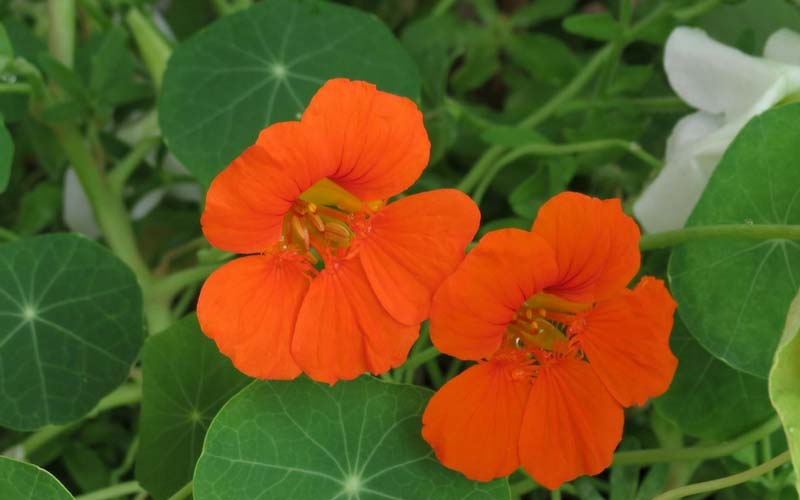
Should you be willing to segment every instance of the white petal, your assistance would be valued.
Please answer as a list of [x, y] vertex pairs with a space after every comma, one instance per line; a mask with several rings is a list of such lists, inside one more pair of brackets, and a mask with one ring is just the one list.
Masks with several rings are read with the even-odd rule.
[[101, 231], [93, 213], [91, 205], [81, 185], [74, 169], [70, 168], [65, 173], [64, 181], [63, 202], [63, 217], [65, 225], [72, 231], [79, 232], [92, 239], [96, 239], [101, 235]]
[[170, 196], [182, 201], [193, 202], [199, 203], [202, 195], [200, 187], [196, 182], [181, 182], [173, 185], [169, 188], [169, 194]]
[[163, 199], [166, 193], [166, 189], [162, 188], [156, 188], [144, 194], [134, 205], [131, 210], [131, 218], [134, 220], [139, 220], [143, 218], [148, 214], [154, 210]]
[[782, 63], [800, 66], [800, 34], [791, 30], [786, 28], [782, 28], [771, 35], [768, 39], [765, 46], [764, 53], [765, 57]]
[[665, 163], [671, 163], [677, 161], [680, 156], [687, 156], [690, 145], [694, 144], [710, 135], [714, 132], [722, 127], [724, 123], [719, 115], [713, 115], [703, 111], [699, 111], [686, 116], [677, 122], [666, 142]]
[[706, 183], [706, 178], [687, 161], [678, 163], [666, 163], [656, 179], [648, 186], [634, 205], [633, 211], [646, 232], [658, 232], [681, 228], [685, 223], [702, 192]]
[[695, 28], [679, 27], [672, 32], [665, 46], [664, 66], [670, 83], [677, 94], [688, 103], [702, 110], [712, 113], [724, 113], [730, 118], [737, 116], [749, 110], [774, 83], [781, 75], [781, 65], [767, 60], [753, 57], [711, 39], [704, 31]]

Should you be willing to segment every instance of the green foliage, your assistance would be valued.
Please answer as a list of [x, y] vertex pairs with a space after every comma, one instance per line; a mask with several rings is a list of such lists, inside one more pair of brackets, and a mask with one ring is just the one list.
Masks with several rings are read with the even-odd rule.
[[266, 125], [277, 121], [296, 120], [313, 94], [325, 80], [336, 76], [371, 81], [383, 90], [415, 98], [419, 97], [420, 81], [416, 67], [398, 43], [378, 20], [353, 9], [326, 3], [297, 2], [274, 0], [256, 4], [252, 7], [219, 20], [177, 48], [167, 67], [159, 107], [160, 124], [170, 149], [202, 183], [206, 184], [248, 145], [252, 144], [259, 131]]
[[254, 498], [267, 492], [275, 498], [311, 499], [356, 496], [366, 499], [378, 498], [451, 499], [509, 499], [508, 485], [505, 480], [481, 483], [466, 480], [463, 476], [440, 465], [420, 434], [420, 417], [431, 392], [421, 387], [385, 383], [366, 376], [355, 380], [328, 387], [303, 378], [288, 382], [273, 381], [255, 382], [235, 397], [226, 405], [212, 424], [194, 478], [196, 500]]
[[[769, 377], [769, 389], [771, 401], [781, 418], [786, 434], [786, 438], [791, 451], [796, 475], [800, 468], [800, 439], [797, 435], [797, 430], [800, 425], [800, 389], [797, 388], [800, 379], [800, 337], [800, 292], [790, 306], [782, 336]], [[800, 494], [800, 479], [796, 479], [797, 490]]]
[[223, 404], [250, 381], [233, 367], [229, 359], [220, 354], [213, 341], [203, 335], [198, 326], [196, 317], [192, 315], [180, 321], [167, 330], [147, 340], [143, 352], [143, 372], [145, 373], [140, 428], [141, 440], [137, 457], [136, 477], [155, 499], [167, 499], [191, 479], [209, 425]]
[[[779, 338], [784, 315], [800, 283], [800, 247], [794, 241], [782, 240], [751, 241], [734, 239], [690, 242], [673, 251], [669, 269], [671, 289], [680, 306], [679, 313], [692, 335], [715, 356], [736, 369], [764, 378], [768, 373]], [[798, 193], [796, 159], [800, 153], [800, 142], [795, 140], [794, 124], [800, 119], [800, 105], [787, 105], [767, 112], [755, 118], [741, 131], [722, 158], [698, 204], [687, 222], [687, 226], [730, 223], [765, 224], [800, 224], [800, 203], [795, 203]]]
[[0, 115], [0, 193], [4, 192], [9, 182], [14, 153], [14, 145], [11, 137], [2, 120], [2, 115]]
[[125, 379], [142, 343], [141, 293], [133, 275], [119, 260], [104, 248], [79, 236], [51, 234], [0, 245], [0, 390], [4, 399], [0, 409], [0, 424], [17, 429], [35, 429], [47, 424], [66, 423], [83, 416], [106, 394]]
[[48, 472], [36, 466], [20, 462], [4, 457], [0, 457], [0, 498], [12, 500], [20, 499], [43, 500], [74, 500], [71, 494]]
[[722, 440], [738, 435], [766, 420], [772, 413], [767, 392], [766, 380], [733, 369], [704, 350], [688, 332], [682, 322], [678, 319], [671, 335], [670, 341], [673, 352], [679, 360], [678, 370], [669, 389], [665, 394], [654, 401], [655, 408], [664, 416], [673, 422], [686, 434], [701, 438]]

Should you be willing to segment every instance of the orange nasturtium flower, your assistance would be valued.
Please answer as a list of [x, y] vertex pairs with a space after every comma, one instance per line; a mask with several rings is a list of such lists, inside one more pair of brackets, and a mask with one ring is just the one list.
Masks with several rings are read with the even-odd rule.
[[201, 328], [240, 371], [257, 378], [292, 379], [303, 371], [315, 380], [332, 383], [368, 372], [379, 374], [403, 363], [430, 308], [433, 292], [464, 258], [464, 249], [476, 233], [480, 217], [477, 207], [466, 195], [454, 190], [437, 190], [409, 196], [387, 205], [386, 200], [413, 185], [428, 163], [430, 145], [419, 110], [411, 100], [377, 90], [373, 84], [336, 78], [322, 85], [299, 120], [273, 124], [261, 132], [257, 140], [212, 181], [201, 222], [205, 236], [215, 247], [246, 256], [231, 261], [213, 273], [202, 287], [197, 309]]
[[622, 212], [619, 200], [602, 200], [567, 191], [544, 203], [530, 232], [514, 229], [498, 230], [485, 235], [435, 295], [431, 313], [431, 339], [442, 352], [477, 363], [444, 385], [433, 397], [423, 415], [423, 434], [441, 462], [473, 479], [486, 480], [510, 474], [521, 465], [537, 482], [550, 489], [584, 474], [597, 474], [609, 465], [622, 433], [624, 407], [639, 405], [667, 390], [678, 362], [669, 349], [668, 341], [676, 305], [661, 280], [645, 276], [632, 291], [625, 287], [640, 268], [639, 231], [634, 221]]

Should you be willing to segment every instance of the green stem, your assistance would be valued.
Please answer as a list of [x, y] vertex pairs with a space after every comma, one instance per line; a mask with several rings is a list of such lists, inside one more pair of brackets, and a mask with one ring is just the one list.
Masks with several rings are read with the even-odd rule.
[[511, 484], [510, 485], [510, 489], [512, 498], [518, 498], [538, 488], [540, 486], [528, 476], [516, 482]]
[[47, 4], [49, 21], [50, 24], [48, 42], [50, 52], [57, 60], [66, 66], [71, 68], [73, 64], [75, 44], [75, 14], [76, 10], [75, 5], [75, 0], [48, 0]]
[[[129, 383], [118, 388], [101, 400], [95, 408], [83, 418], [85, 419], [92, 418], [105, 411], [122, 406], [126, 406], [138, 403], [141, 399], [142, 395], [141, 388], [138, 384]], [[80, 425], [80, 421], [62, 425], [53, 425], [45, 427], [27, 437], [22, 443], [22, 447], [25, 457], [29, 457], [45, 444], [58, 436], [76, 428]]]
[[638, 143], [619, 139], [605, 139], [580, 143], [558, 145], [541, 143], [522, 146], [512, 150], [494, 163], [486, 174], [481, 179], [473, 194], [473, 198], [478, 205], [494, 179], [504, 167], [520, 158], [528, 155], [543, 156], [569, 155], [571, 154], [593, 152], [609, 149], [621, 149], [630, 153], [657, 170], [661, 170], [662, 162], [645, 151]]
[[703, 0], [695, 3], [695, 4], [680, 10], [674, 12], [673, 16], [681, 21], [685, 21], [703, 14], [717, 7], [724, 0]]
[[552, 490], [550, 495], [551, 499], [552, 500], [561, 500], [562, 497], [560, 488], [555, 490]]
[[439, 0], [438, 2], [431, 12], [431, 16], [434, 17], [440, 16], [446, 14], [450, 10], [457, 0]]
[[24, 83], [0, 83], [0, 94], [29, 94], [32, 92], [32, 88], [30, 84]]
[[13, 241], [19, 239], [19, 236], [15, 233], [7, 229], [0, 227], [0, 241], [4, 240], [9, 241]]
[[784, 240], [800, 240], [800, 225], [766, 224], [728, 224], [724, 225], [716, 225], [698, 226], [644, 235], [640, 238], [640, 250], [645, 251], [675, 246], [689, 241], [711, 239], [765, 240], [777, 239]]
[[115, 499], [144, 491], [137, 481], [131, 481], [112, 486], [83, 495], [75, 497], [75, 500], [108, 500]]
[[653, 500], [677, 500], [691, 495], [700, 494], [716, 491], [734, 486], [749, 481], [775, 469], [780, 466], [790, 461], [791, 457], [789, 450], [764, 463], [740, 473], [714, 480], [697, 483], [673, 489], [655, 497]]
[[681, 461], [705, 460], [729, 455], [773, 433], [781, 428], [781, 422], [776, 416], [754, 429], [730, 441], [709, 445], [704, 445], [686, 448], [641, 450], [617, 452], [614, 456], [614, 465], [640, 465]]
[[191, 482], [190, 482], [185, 485], [167, 500], [182, 500], [188, 498], [191, 494], [193, 490], [193, 486]]
[[164, 72], [166, 68], [167, 62], [172, 52], [171, 47], [149, 19], [144, 16], [138, 9], [133, 8], [127, 13], [126, 20], [130, 28], [143, 59], [153, 81], [156, 91], [160, 90]]
[[173, 297], [187, 287], [202, 281], [224, 263], [215, 263], [213, 264], [206, 264], [182, 270], [166, 276], [155, 283], [153, 287], [153, 294], [158, 297]]
[[157, 137], [152, 137], [143, 139], [133, 147], [131, 151], [120, 161], [108, 175], [108, 182], [112, 190], [119, 196], [122, 192], [126, 182], [130, 176], [145, 157], [156, 147], [160, 144], [161, 139]]
[[[426, 362], [434, 359], [440, 355], [439, 350], [434, 347], [430, 347], [410, 357], [403, 366], [403, 371], [411, 376], [418, 367], [426, 363]], [[406, 381], [410, 382], [407, 377]]]

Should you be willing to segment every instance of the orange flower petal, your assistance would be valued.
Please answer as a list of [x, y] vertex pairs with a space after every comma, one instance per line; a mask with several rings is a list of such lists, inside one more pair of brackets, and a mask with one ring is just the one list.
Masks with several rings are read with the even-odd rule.
[[200, 293], [197, 309], [198, 318], [202, 331], [215, 341], [221, 352], [232, 359], [234, 365], [245, 374], [256, 378], [293, 379], [301, 372], [290, 353], [291, 339], [297, 314], [310, 282], [300, 262], [280, 256], [250, 256], [231, 261], [214, 272], [205, 282]]
[[423, 426], [422, 435], [434, 450], [439, 461], [447, 467], [461, 472], [470, 479], [484, 481], [508, 475], [519, 467], [518, 446], [520, 427], [526, 403], [531, 386], [528, 380], [515, 381], [510, 374], [511, 366], [501, 361], [494, 360], [474, 365], [448, 382], [432, 397], [422, 417]]
[[486, 234], [466, 257], [459, 268], [444, 282], [434, 297], [431, 313], [431, 340], [440, 351], [462, 359], [477, 360], [491, 356], [500, 345], [508, 324], [524, 301], [554, 281], [557, 269], [552, 249], [542, 238], [535, 234], [517, 229], [503, 229]]
[[339, 380], [353, 379], [366, 372], [380, 374], [403, 363], [411, 346], [418, 337], [419, 325], [407, 326], [396, 322], [381, 305], [371, 288], [360, 264], [356, 259], [330, 263], [312, 282], [299, 314], [292, 343], [292, 353], [295, 360], [312, 379], [332, 384]]
[[625, 290], [622, 294], [601, 302], [587, 314], [585, 327], [577, 337], [595, 372], [618, 402], [625, 407], [644, 404], [647, 399], [662, 394], [669, 386], [677, 366], [677, 360], [670, 350], [669, 337], [676, 305], [661, 280], [645, 276], [633, 291]]
[[531, 390], [522, 424], [519, 446], [520, 460], [524, 469], [540, 484], [550, 489], [556, 489], [563, 483], [579, 476], [597, 474], [610, 465], [614, 450], [621, 439], [624, 419], [623, 410], [605, 388], [587, 363], [571, 358], [566, 358], [540, 370]]
[[329, 175], [336, 165], [324, 139], [298, 122], [282, 122], [273, 125], [262, 131], [255, 144], [247, 149], [213, 180], [206, 197], [206, 204], [201, 220], [204, 234], [211, 244], [220, 249], [241, 254], [262, 252], [279, 240], [284, 216], [301, 193], [315, 182]]
[[397, 321], [409, 325], [418, 324], [428, 317], [433, 294], [445, 278], [452, 273], [464, 257], [466, 245], [472, 240], [478, 228], [480, 213], [474, 202], [462, 192], [451, 189], [442, 189], [409, 196], [387, 206], [372, 218], [368, 231], [358, 241], [358, 255], [372, 287], [382, 304]]
[[558, 284], [548, 288], [548, 292], [576, 302], [593, 302], [617, 293], [627, 285], [639, 269], [640, 257], [638, 246], [640, 235], [639, 229], [634, 220], [623, 213], [618, 199], [603, 200], [572, 192], [564, 192], [552, 198], [540, 208], [532, 230], [547, 240], [554, 248], [559, 268]]
[[337, 169], [329, 178], [362, 200], [386, 199], [404, 191], [416, 181], [428, 163], [430, 146], [421, 113], [413, 101], [403, 97], [379, 91], [371, 83], [342, 79], [333, 79], [325, 83], [312, 99], [302, 118], [303, 125], [312, 127], [325, 137], [335, 156]]

